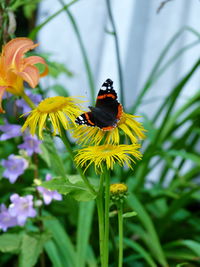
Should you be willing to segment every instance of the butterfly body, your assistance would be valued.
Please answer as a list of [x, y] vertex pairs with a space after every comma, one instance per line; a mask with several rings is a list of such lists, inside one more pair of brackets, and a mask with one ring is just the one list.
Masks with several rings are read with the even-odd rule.
[[94, 127], [98, 127], [103, 130], [106, 131], [112, 130], [115, 126], [116, 128], [117, 123], [120, 119], [123, 111], [122, 105], [117, 101], [117, 94], [113, 88], [113, 81], [109, 79], [107, 79], [103, 84], [98, 94], [95, 107], [90, 106], [89, 108], [91, 111], [82, 114], [78, 117], [77, 117], [75, 122], [80, 125], [85, 125]]

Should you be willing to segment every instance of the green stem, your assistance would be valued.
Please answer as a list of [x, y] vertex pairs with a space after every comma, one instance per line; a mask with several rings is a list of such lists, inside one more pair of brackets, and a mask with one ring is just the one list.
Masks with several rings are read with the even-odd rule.
[[[82, 38], [77, 24], [72, 14], [69, 10], [70, 9], [66, 9], [66, 12], [68, 16], [73, 27], [75, 33], [78, 40], [78, 44], [79, 44], [83, 59], [83, 60], [87, 74], [90, 90], [92, 101], [93, 103], [95, 100], [95, 89], [93, 77], [89, 61], [86, 50], [84, 46]], [[57, 0], [63, 5], [64, 7], [64, 1], [62, 0]]]
[[25, 101], [31, 108], [31, 109], [35, 109], [35, 105], [32, 101], [26, 94], [24, 91], [23, 94], [21, 96]]
[[42, 23], [40, 24], [32, 30], [28, 37], [32, 39], [33, 40], [35, 39], [38, 32], [47, 24], [62, 12], [67, 9], [72, 5], [78, 1], [80, 0], [74, 0], [69, 3], [63, 6], [63, 8], [62, 8], [49, 17]]
[[103, 258], [104, 256], [103, 265], [104, 263], [103, 267], [108, 267], [109, 259], [109, 213], [110, 195], [110, 175], [107, 169], [105, 168], [104, 172], [105, 178], [105, 224], [104, 241], [104, 249]]
[[118, 206], [118, 223], [119, 239], [119, 254], [118, 263], [118, 267], [122, 267], [123, 265], [123, 205], [124, 204], [120, 203], [116, 206]]
[[98, 196], [96, 200], [98, 214], [99, 232], [99, 242], [100, 252], [101, 266], [103, 266], [103, 259], [104, 261], [103, 254], [104, 236], [104, 214], [103, 201], [104, 193], [103, 189], [104, 179], [104, 175], [101, 175], [100, 182], [99, 191]]
[[[66, 148], [69, 153], [72, 160], [74, 163], [74, 154], [71, 146], [67, 136], [66, 133], [66, 132], [62, 125], [60, 125], [61, 133], [61, 138]], [[95, 194], [96, 196], [96, 192], [93, 187], [83, 173], [81, 168], [78, 166], [76, 166], [76, 168], [79, 173], [85, 184], [88, 188], [88, 189], [93, 195]]]
[[117, 63], [119, 79], [120, 89], [121, 104], [124, 105], [124, 92], [123, 77], [121, 59], [120, 59], [119, 42], [118, 37], [114, 20], [111, 9], [110, 0], [106, 0], [106, 4], [110, 21], [112, 26], [114, 39], [116, 52]]

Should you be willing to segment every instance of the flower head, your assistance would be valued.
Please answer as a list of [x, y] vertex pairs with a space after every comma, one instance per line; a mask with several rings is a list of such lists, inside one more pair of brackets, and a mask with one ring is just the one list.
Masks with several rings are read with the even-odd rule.
[[[53, 199], [58, 200], [62, 200], [62, 195], [57, 192], [56, 190], [52, 191], [41, 186], [38, 186], [37, 189], [41, 194], [43, 198], [45, 204], [47, 205], [51, 203]], [[49, 174], [47, 174], [46, 177], [46, 181], [48, 181], [52, 179], [51, 175]]]
[[1, 228], [4, 232], [7, 231], [8, 228], [18, 225], [18, 223], [16, 217], [11, 216], [11, 215], [8, 210], [4, 204], [1, 204], [0, 217], [0, 230]]
[[[33, 89], [38, 84], [39, 78], [44, 76], [48, 74], [48, 69], [45, 61], [41, 57], [37, 56], [24, 57], [24, 54], [28, 51], [33, 49], [38, 46], [38, 44], [34, 44], [32, 40], [27, 38], [15, 38], [10, 41], [3, 47], [2, 52], [0, 56], [0, 112], [4, 112], [1, 106], [1, 102], [4, 92], [7, 91], [13, 94], [18, 95], [22, 95], [23, 91], [23, 81], [26, 81]], [[34, 64], [39, 64], [38, 63], [42, 64], [46, 67], [42, 73], [39, 73], [39, 71]]]
[[116, 184], [111, 184], [110, 187], [110, 196], [112, 201], [115, 202], [121, 202], [121, 204], [126, 197], [127, 195], [128, 188], [125, 184], [115, 183]]
[[5, 123], [4, 125], [0, 125], [0, 131], [4, 132], [3, 133], [0, 137], [0, 140], [3, 141], [19, 136], [21, 136], [22, 135], [21, 130], [21, 126], [16, 124], [9, 124], [5, 119]]
[[123, 194], [121, 193], [125, 193], [129, 190], [128, 189], [127, 185], [123, 184], [115, 183], [116, 184], [111, 184], [110, 187], [110, 193], [114, 195]]
[[[31, 100], [35, 105], [37, 105], [41, 102], [42, 98], [42, 96], [38, 94], [34, 94], [29, 90], [25, 90], [26, 92], [26, 94]], [[31, 111], [31, 109], [25, 101], [24, 99], [17, 99], [16, 102], [17, 107], [22, 108], [22, 113], [27, 113]]]
[[145, 129], [143, 127], [139, 122], [134, 119], [138, 117], [136, 116], [123, 112], [121, 117], [119, 121], [117, 122], [117, 126], [108, 131], [104, 131], [101, 129], [97, 127], [90, 127], [83, 125], [77, 127], [73, 129], [73, 137], [76, 138], [78, 143], [87, 144], [93, 144], [97, 145], [101, 143], [106, 144], [119, 144], [120, 142], [120, 133], [125, 134], [123, 135], [127, 136], [131, 143], [136, 143], [138, 138], [139, 139], [144, 139], [145, 135], [144, 134]]
[[22, 157], [11, 154], [8, 158], [8, 160], [2, 160], [1, 165], [5, 168], [6, 168], [3, 174], [4, 177], [9, 179], [10, 183], [15, 183], [15, 182], [20, 175], [24, 173], [25, 170], [28, 166], [28, 162], [23, 158]]
[[42, 140], [42, 132], [44, 127], [45, 129], [47, 119], [49, 118], [53, 127], [53, 132], [54, 136], [58, 131], [61, 135], [60, 123], [65, 128], [63, 129], [68, 129], [70, 126], [70, 122], [74, 122], [76, 117], [80, 114], [80, 110], [79, 105], [82, 101], [79, 100], [71, 97], [67, 97], [57, 96], [55, 97], [51, 97], [44, 100], [33, 110], [31, 112], [22, 128], [22, 132], [23, 131], [29, 126], [30, 128], [30, 132], [33, 136], [36, 132], [36, 128], [38, 124], [38, 128], [39, 136]]
[[26, 195], [25, 197], [21, 197], [17, 194], [13, 194], [10, 198], [12, 204], [10, 204], [9, 209], [8, 209], [11, 216], [16, 218], [18, 223], [18, 225], [23, 226], [25, 223], [28, 217], [35, 217], [36, 215], [36, 211], [33, 207], [33, 196], [31, 195]]
[[24, 143], [19, 145], [18, 144], [18, 148], [23, 149], [27, 152], [28, 156], [32, 156], [34, 152], [35, 153], [39, 153], [41, 152], [40, 148], [40, 144], [42, 143], [36, 136], [28, 135], [24, 137]]
[[114, 163], [118, 162], [117, 163], [121, 166], [125, 164], [131, 167], [131, 162], [135, 162], [134, 158], [137, 159], [141, 159], [141, 153], [137, 150], [140, 148], [140, 144], [124, 145], [112, 145], [106, 144], [108, 145], [96, 146], [92, 146], [85, 148], [79, 150], [78, 153], [75, 158], [76, 163], [82, 167], [85, 167], [86, 170], [90, 165], [94, 163], [95, 169], [96, 172], [104, 170], [103, 169], [103, 165], [104, 165], [109, 169], [113, 169]]

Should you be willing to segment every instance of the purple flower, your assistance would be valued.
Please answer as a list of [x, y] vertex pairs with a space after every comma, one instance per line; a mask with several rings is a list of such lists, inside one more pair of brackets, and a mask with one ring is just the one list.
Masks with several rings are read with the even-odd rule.
[[[38, 186], [37, 189], [41, 194], [43, 198], [45, 204], [47, 205], [51, 203], [53, 199], [58, 200], [62, 200], [62, 195], [57, 192], [56, 190], [54, 191], [52, 191], [41, 186]], [[49, 174], [47, 174], [45, 180], [48, 181], [52, 179], [51, 175]]]
[[9, 209], [8, 208], [10, 214], [12, 217], [16, 217], [18, 225], [23, 226], [24, 226], [25, 223], [28, 217], [32, 217], [32, 218], [36, 216], [36, 211], [33, 207], [33, 196], [31, 195], [26, 195], [25, 197], [21, 197], [17, 194], [13, 194], [10, 198], [12, 204], [10, 204]]
[[[35, 105], [38, 105], [41, 101], [42, 100], [42, 96], [38, 94], [33, 94], [30, 90], [26, 90], [26, 93]], [[31, 111], [31, 109], [24, 100], [25, 99], [20, 99], [16, 100], [16, 103], [17, 107], [22, 108], [23, 111], [21, 112], [26, 113], [30, 111]]]
[[11, 154], [8, 158], [8, 160], [2, 160], [1, 165], [6, 169], [3, 173], [3, 175], [4, 177], [9, 179], [10, 183], [14, 183], [20, 175], [24, 173], [24, 171], [28, 166], [28, 161], [23, 158], [22, 157]]
[[26, 150], [26, 151], [29, 156], [32, 156], [33, 153], [39, 153], [41, 152], [39, 144], [40, 145], [42, 142], [35, 136], [29, 135], [24, 137], [24, 143], [19, 145], [18, 144], [18, 148]]
[[0, 138], [1, 141], [5, 140], [19, 136], [21, 136], [22, 135], [21, 130], [21, 126], [19, 125], [13, 124], [9, 124], [5, 119], [5, 123], [4, 125], [0, 125], [0, 131], [4, 132], [3, 133]]
[[16, 217], [12, 217], [9, 212], [5, 205], [3, 204], [1, 204], [0, 219], [0, 230], [1, 228], [4, 232], [7, 231], [7, 228], [15, 226], [18, 224]]

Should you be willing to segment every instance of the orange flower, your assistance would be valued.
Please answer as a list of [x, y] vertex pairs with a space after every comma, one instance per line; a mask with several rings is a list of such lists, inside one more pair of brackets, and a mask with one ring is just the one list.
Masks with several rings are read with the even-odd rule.
[[[27, 38], [15, 38], [10, 41], [3, 47], [2, 52], [0, 56], [0, 113], [4, 112], [1, 105], [2, 97], [5, 91], [9, 92], [16, 95], [22, 95], [24, 91], [23, 81], [26, 81], [32, 88], [36, 87], [39, 81], [40, 77], [46, 76], [48, 72], [48, 68], [46, 64], [44, 59], [38, 56], [32, 56], [24, 58], [24, 54], [28, 51], [31, 50], [38, 46], [38, 44], [34, 44], [32, 40]], [[39, 71], [34, 65], [38, 63], [42, 63], [41, 64], [45, 65], [45, 70], [40, 74]]]

